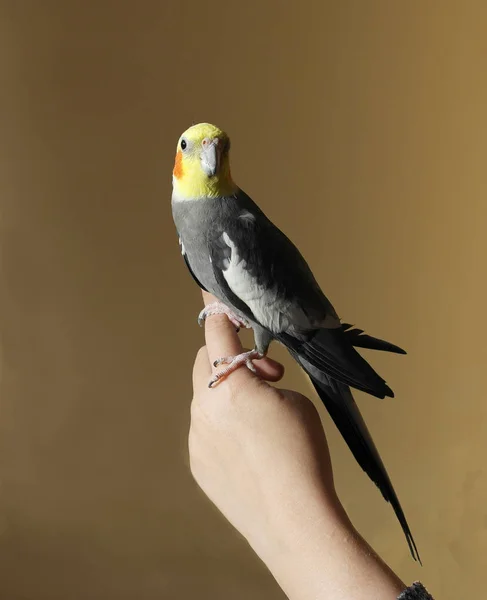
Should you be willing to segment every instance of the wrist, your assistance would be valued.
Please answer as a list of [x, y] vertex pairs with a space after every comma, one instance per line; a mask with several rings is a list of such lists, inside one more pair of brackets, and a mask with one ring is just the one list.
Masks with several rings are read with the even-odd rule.
[[286, 592], [286, 588], [281, 582], [283, 573], [290, 577], [305, 564], [310, 564], [315, 561], [318, 554], [322, 559], [321, 570], [326, 566], [327, 554], [333, 552], [334, 539], [353, 532], [353, 528], [336, 494], [304, 494], [301, 502], [295, 498], [290, 502], [283, 499], [270, 507], [265, 526], [248, 540], [253, 549], [260, 557]]
[[257, 553], [264, 562], [290, 600], [332, 600], [351, 599], [364, 600], [373, 597], [377, 600], [395, 600], [405, 586], [381, 559], [372, 550], [353, 526], [340, 502], [336, 496], [319, 503], [310, 503], [294, 508], [301, 510], [273, 520], [273, 535], [269, 535], [269, 540], [259, 539], [255, 545], [251, 543]]

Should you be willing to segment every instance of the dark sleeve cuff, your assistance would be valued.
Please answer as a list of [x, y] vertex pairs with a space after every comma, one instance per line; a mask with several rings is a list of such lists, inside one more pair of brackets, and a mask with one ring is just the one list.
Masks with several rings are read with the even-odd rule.
[[397, 600], [434, 600], [432, 596], [431, 596], [420, 582], [415, 582], [409, 587], [401, 593]]

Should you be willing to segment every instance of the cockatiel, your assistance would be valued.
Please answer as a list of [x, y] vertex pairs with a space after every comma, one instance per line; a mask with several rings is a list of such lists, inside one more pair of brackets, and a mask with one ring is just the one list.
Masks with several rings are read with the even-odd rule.
[[236, 185], [231, 176], [229, 159], [230, 141], [226, 133], [214, 125], [202, 123], [191, 127], [179, 138], [173, 172], [172, 211], [184, 259], [189, 270], [199, 287], [215, 296], [219, 301], [206, 307], [199, 315], [200, 325], [208, 315], [225, 313], [237, 329], [241, 326], [253, 328], [255, 348], [238, 356], [219, 359], [214, 366], [227, 365], [208, 382], [210, 387], [242, 365], [253, 369], [252, 360], [264, 357], [273, 339], [281, 342], [305, 371], [359, 464], [380, 489], [386, 501], [390, 502], [403, 529], [413, 558], [420, 561], [419, 555], [405, 516], [382, 461], [351, 393], [350, 387], [364, 391], [379, 398], [393, 397], [393, 393], [384, 381], [354, 348], [359, 347], [405, 354], [403, 350], [388, 342], [366, 335], [360, 330], [341, 322], [331, 303], [322, 292], [307, 263], [293, 243], [272, 223], [247, 194]]

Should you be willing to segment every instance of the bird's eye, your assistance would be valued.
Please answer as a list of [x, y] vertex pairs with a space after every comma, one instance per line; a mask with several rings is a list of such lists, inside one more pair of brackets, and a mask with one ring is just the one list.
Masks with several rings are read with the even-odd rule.
[[181, 142], [181, 149], [184, 151], [186, 149], [187, 145], [186, 139], [185, 141], [184, 138]]

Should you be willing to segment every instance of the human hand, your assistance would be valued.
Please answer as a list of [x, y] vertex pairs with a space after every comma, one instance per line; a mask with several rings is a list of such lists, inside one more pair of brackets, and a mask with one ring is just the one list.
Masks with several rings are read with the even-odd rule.
[[[242, 366], [212, 389], [208, 388], [213, 362], [219, 357], [239, 354], [243, 350], [237, 334], [225, 315], [215, 315], [207, 318], [205, 325], [206, 346], [199, 350], [193, 369], [193, 396], [189, 437], [190, 468], [196, 481], [209, 498], [243, 536], [268, 567], [287, 595], [294, 600], [362, 599], [391, 600], [405, 587], [372, 550], [354, 529], [336, 495], [329, 452], [323, 428], [316, 409], [310, 400], [297, 392], [279, 389], [268, 384], [280, 380], [283, 374], [283, 366], [268, 358], [254, 362], [257, 374]], [[204, 293], [205, 305], [215, 300], [211, 295]]]
[[[207, 388], [212, 372], [212, 363], [217, 357], [237, 354], [243, 351], [237, 334], [225, 315], [215, 315], [208, 318], [205, 324], [206, 346], [199, 351], [194, 365], [193, 378], [194, 395], [192, 404], [189, 440], [191, 471], [201, 488], [234, 526], [240, 531], [259, 554], [275, 551], [276, 544], [291, 544], [293, 535], [302, 536], [308, 527], [315, 527], [317, 521], [322, 521], [335, 512], [338, 504], [334, 487], [330, 458], [324, 432], [316, 409], [310, 400], [296, 392], [275, 388], [267, 382], [279, 381], [283, 374], [283, 366], [268, 358], [254, 362], [257, 374], [242, 366], [212, 389]], [[213, 297], [204, 293], [205, 305], [213, 301]]]

